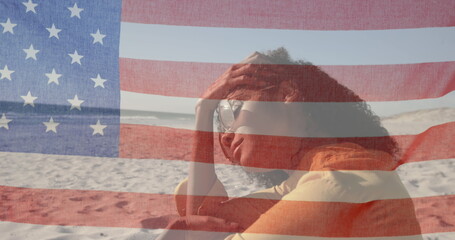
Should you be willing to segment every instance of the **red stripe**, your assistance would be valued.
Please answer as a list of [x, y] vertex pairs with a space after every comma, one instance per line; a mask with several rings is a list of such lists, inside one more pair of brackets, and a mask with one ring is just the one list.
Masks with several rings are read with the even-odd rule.
[[[0, 193], [2, 197], [0, 204], [0, 220], [24, 223], [50, 225], [63, 225], [109, 227], [146, 228], [165, 228], [168, 222], [177, 217], [173, 195], [136, 193], [80, 190], [35, 189], [0, 186]], [[455, 195], [418, 198], [413, 199], [417, 219], [421, 226], [422, 233], [449, 232], [455, 231], [455, 216], [453, 206], [455, 202]], [[344, 208], [371, 209], [371, 205], [384, 206], [379, 210], [385, 214], [390, 210], [398, 210], [411, 206], [407, 199], [383, 200], [357, 204], [351, 203], [329, 202], [306, 202], [300, 201], [292, 202], [296, 209], [307, 209], [311, 206], [323, 206], [327, 205], [324, 209]], [[369, 236], [402, 235], [415, 233], [418, 229], [414, 228], [405, 229], [398, 227], [406, 223], [401, 222], [394, 226], [389, 226], [383, 229], [364, 229], [359, 225], [351, 236]], [[317, 235], [317, 229], [309, 227], [301, 227], [287, 234], [304, 235]], [[360, 211], [358, 219], [362, 219], [364, 227], [375, 226], [385, 220], [373, 219], [366, 216], [362, 216]], [[256, 206], [267, 205], [270, 200], [254, 199], [246, 199], [253, 202]], [[345, 236], [344, 230], [339, 232], [323, 233], [320, 236]], [[334, 217], [330, 214], [322, 214], [319, 218], [328, 221]], [[262, 233], [278, 234], [281, 232], [271, 232], [264, 229]], [[387, 219], [387, 214], [383, 217]]]
[[[0, 203], [0, 220], [34, 224], [55, 225], [95, 226], [106, 227], [119, 227], [142, 228], [141, 221], [147, 219], [154, 217], [165, 216], [176, 212], [172, 195], [148, 194], [137, 193], [81, 190], [53, 189], [35, 189], [0, 186], [0, 192], [2, 196], [2, 200]], [[164, 221], [158, 221], [152, 226], [155, 228], [163, 228], [167, 225]]]
[[[172, 160], [191, 160], [191, 154], [192, 142], [194, 131], [190, 130], [153, 126], [122, 124], [120, 128], [120, 136], [119, 156], [122, 158], [152, 158]], [[454, 158], [453, 144], [455, 143], [455, 122], [435, 126], [420, 134], [416, 135], [400, 135], [394, 137], [401, 149], [402, 154], [401, 163], [413, 162], [430, 160]], [[307, 146], [319, 146], [332, 143], [335, 141], [342, 142], [352, 142], [367, 146], [374, 146], [374, 149], [380, 149], [385, 148], [385, 137], [359, 137], [355, 138], [305, 138]], [[218, 143], [218, 138], [215, 133], [215, 158], [217, 163], [230, 164], [224, 157]], [[283, 143], [279, 146], [284, 147], [294, 137], [268, 136], [260, 135], [264, 138], [269, 138], [271, 143]], [[278, 168], [284, 168], [265, 161], [259, 161], [258, 165], [249, 167]], [[367, 165], [358, 167], [362, 170], [375, 170], [375, 165]]]
[[203, 1], [205, 0], [159, 1], [145, 0], [141, 1], [133, 0], [123, 0], [122, 15], [122, 21], [153, 24], [216, 27], [257, 28], [290, 29], [325, 30], [364, 30], [436, 27], [455, 26], [455, 16], [452, 11], [455, 7], [455, 2], [450, 0], [437, 0], [430, 3], [426, 0], [407, 0], [385, 1], [365, 0], [361, 1], [355, 0], [338, 1], [334, 0], [293, 0], [271, 1], [245, 0], [233, 0], [227, 1], [219, 0]]
[[[323, 66], [319, 67], [340, 83], [348, 87], [366, 101], [392, 101], [431, 98], [439, 97], [455, 90], [455, 62], [443, 62], [439, 63], [432, 63], [389, 65], [339, 66]], [[141, 60], [120, 58], [120, 72], [121, 90], [149, 94], [195, 98], [200, 97], [210, 84], [232, 65], [230, 64], [183, 62]], [[344, 96], [335, 95], [330, 101], [343, 101]], [[329, 100], [316, 97], [306, 101], [324, 102]], [[295, 65], [288, 68], [296, 68]]]

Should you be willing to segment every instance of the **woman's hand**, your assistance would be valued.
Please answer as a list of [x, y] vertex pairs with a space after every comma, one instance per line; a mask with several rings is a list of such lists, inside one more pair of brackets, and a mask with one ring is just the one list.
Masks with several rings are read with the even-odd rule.
[[266, 76], [264, 75], [272, 75], [272, 73], [265, 73], [259, 70], [264, 69], [264, 65], [254, 64], [236, 64], [231, 67], [224, 73], [210, 86], [206, 90], [201, 97], [197, 105], [209, 110], [214, 110], [218, 104], [221, 99], [225, 99], [230, 92], [235, 88], [239, 86], [252, 87], [264, 87], [270, 84], [270, 82], [264, 80]]
[[228, 222], [223, 219], [210, 216], [189, 215], [191, 216], [181, 217], [170, 224], [170, 229], [177, 229], [186, 230], [201, 231], [224, 232], [239, 232], [240, 228], [238, 223]]
[[[204, 216], [192, 215], [190, 216], [182, 217], [170, 223], [167, 228], [168, 230], [161, 235], [158, 239], [161, 240], [169, 240], [180, 239], [184, 240], [197, 239], [213, 239], [224, 238], [228, 233], [233, 232], [239, 232], [242, 230], [238, 223], [228, 222], [226, 220], [210, 216]], [[179, 231], [169, 231], [171, 230], [181, 230]], [[189, 230], [191, 231], [184, 231]]]

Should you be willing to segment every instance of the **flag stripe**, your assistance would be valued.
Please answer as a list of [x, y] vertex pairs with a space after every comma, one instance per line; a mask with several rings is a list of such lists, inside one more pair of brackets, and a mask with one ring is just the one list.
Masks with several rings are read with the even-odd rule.
[[[175, 218], [175, 206], [173, 195], [98, 191], [38, 189], [22, 188], [4, 186], [0, 186], [3, 198], [2, 204], [3, 212], [0, 216], [1, 221], [49, 225], [69, 225], [136, 228], [165, 228], [169, 220]], [[444, 216], [444, 221], [453, 222], [455, 214], [446, 214], [451, 211], [450, 206], [455, 202], [455, 196], [451, 195], [433, 197], [417, 198], [413, 199], [418, 221], [421, 223], [422, 233], [449, 232], [455, 231], [455, 226], [441, 224], [439, 219], [428, 216]], [[418, 229], [406, 229], [402, 231], [398, 228], [391, 227], [377, 230], [352, 232], [352, 236], [366, 237], [377, 236], [393, 236], [418, 234]], [[300, 201], [290, 201], [297, 206], [293, 209], [303, 209], [316, 206], [321, 208], [340, 207], [367, 207], [370, 203], [307, 202]], [[387, 209], [400, 209], [404, 206], [410, 206], [408, 199], [394, 199], [373, 201], [377, 204], [387, 206]], [[315, 233], [313, 228], [300, 228], [286, 234], [307, 236]], [[371, 219], [365, 216], [365, 226], [372, 225], [378, 219]], [[264, 204], [262, 199], [249, 199], [257, 204]], [[265, 231], [259, 233], [277, 234]], [[325, 217], [332, 217], [328, 213]], [[437, 209], [431, 206], [438, 205]], [[334, 235], [340, 237], [344, 235]]]
[[[95, 190], [125, 192], [174, 194], [174, 188], [187, 176], [188, 161], [173, 161], [153, 159], [126, 159], [91, 157], [79, 157], [58, 155], [15, 153], [5, 153], [1, 155], [2, 161], [0, 165], [0, 185], [15, 187], [85, 190]], [[426, 197], [447, 194], [455, 194], [446, 176], [450, 176], [452, 172], [447, 166], [455, 163], [455, 159], [444, 159], [414, 163], [407, 163], [400, 166], [396, 171], [411, 197]], [[228, 191], [230, 197], [240, 197], [262, 189], [251, 184], [251, 180], [239, 166], [220, 164], [214, 164], [219, 176]], [[376, 171], [375, 174], [381, 175], [383, 179], [394, 172]], [[235, 184], [247, 189], [243, 191]], [[388, 198], [399, 198], [398, 194]], [[420, 180], [416, 181], [415, 176], [420, 176]], [[35, 164], [38, 158], [40, 164]], [[236, 173], [234, 178], [231, 173]], [[10, 174], [19, 172], [22, 174]]]
[[[194, 115], [156, 112], [152, 112], [128, 110], [122, 110], [121, 113], [120, 124], [129, 124], [144, 125], [175, 128], [191, 130], [195, 130], [195, 119]], [[408, 120], [398, 119], [398, 120], [393, 117], [384, 117], [381, 122], [382, 126], [388, 131], [389, 135], [414, 135], [419, 134], [434, 126], [452, 122], [455, 122], [455, 116], [448, 116], [450, 113], [439, 119], [433, 119], [430, 121], [425, 121], [425, 119], [420, 116], [416, 116], [422, 121], [418, 121], [415, 119], [406, 119]], [[424, 117], [431, 118], [437, 116], [438, 113], [450, 112], [453, 109], [447, 108], [441, 109], [436, 109], [434, 114], [429, 114]], [[163, 118], [162, 114], [174, 117], [171, 121], [167, 118]], [[220, 132], [215, 125], [212, 131], [215, 132]], [[273, 133], [267, 134], [265, 131], [261, 134], [268, 135], [274, 135]], [[420, 113], [418, 112], [413, 112], [417, 115]], [[134, 113], [138, 113], [135, 117]], [[372, 108], [374, 113], [374, 108]]]
[[274, 49], [281, 46], [286, 47], [295, 59], [302, 58], [311, 62], [316, 65], [371, 65], [394, 64], [405, 64], [455, 61], [455, 27], [388, 30], [334, 31], [286, 30], [192, 27], [130, 23], [122, 22], [121, 27], [119, 57], [126, 58], [171, 61], [226, 63], [237, 63], [256, 51]]
[[[131, 228], [109, 227], [72, 226], [57, 226], [20, 223], [0, 221], [0, 232], [7, 232], [15, 236], [19, 239], [25, 239], [30, 236], [40, 239], [51, 236], [60, 237], [66, 237], [68, 233], [75, 235], [77, 234], [85, 236], [119, 236], [119, 239], [126, 239], [132, 236], [147, 239], [155, 239], [164, 230], [160, 229], [139, 229]], [[258, 237], [269, 237], [267, 239], [300, 240], [335, 240], [332, 238], [314, 237], [279, 235], [264, 235], [252, 234], [251, 238]], [[442, 233], [431, 233], [423, 234], [423, 239], [437, 239], [444, 240], [455, 239], [455, 232], [446, 232]], [[421, 240], [421, 237], [411, 236], [399, 236], [395, 237], [384, 237], [364, 238], [362, 239], [369, 240]], [[182, 231], [180, 230], [169, 230], [172, 231]]]
[[[396, 135], [414, 135], [419, 134], [434, 126], [452, 122], [455, 122], [455, 115], [449, 115], [453, 108], [437, 108], [430, 112], [425, 112], [422, 117], [422, 112], [417, 111], [413, 112], [411, 107], [409, 110], [414, 116], [410, 119], [400, 119], [404, 115], [399, 116], [385, 117], [381, 117], [381, 123], [391, 136]], [[186, 114], [167, 113], [157, 112], [126, 110], [121, 111], [120, 123], [125, 124], [134, 124], [154, 126], [176, 128], [182, 129], [195, 130], [195, 119], [194, 115]], [[172, 104], [165, 104], [167, 101], [155, 101], [168, 106]], [[213, 132], [220, 132], [215, 125]], [[376, 113], [375, 107], [371, 107], [372, 111]], [[423, 103], [420, 107], [425, 109]], [[416, 103], [415, 108], [420, 106]], [[394, 101], [395, 107], [398, 103]], [[403, 113], [408, 115], [410, 113]]]
[[44, 225], [20, 223], [3, 221], [0, 221], [0, 232], [2, 232], [6, 235], [13, 236], [17, 239], [29, 239], [31, 235], [35, 239], [65, 239], [69, 238], [78, 239], [84, 238], [87, 236], [97, 236], [93, 238], [103, 238], [110, 237], [107, 239], [127, 239], [133, 237], [139, 237], [143, 239], [154, 239], [164, 230], [160, 229], [147, 229], [127, 228], [105, 227], [77, 226], [60, 226]]
[[[150, 126], [129, 124], [121, 124], [120, 129], [120, 136], [119, 156], [122, 158], [152, 158], [172, 160], [191, 160], [191, 153], [194, 131], [183, 129], [176, 129], [165, 127]], [[451, 144], [446, 143], [454, 143], [455, 129], [455, 122], [445, 124], [437, 125], [418, 135], [406, 135], [394, 136], [403, 153], [402, 162], [411, 162], [451, 158], [455, 157]], [[336, 140], [339, 142], [353, 142], [370, 144], [376, 146], [377, 149], [383, 149], [385, 137], [360, 137], [356, 138], [340, 138]], [[333, 143], [334, 138], [305, 138], [307, 146], [318, 146]], [[230, 164], [224, 158], [223, 154], [218, 144], [215, 144], [215, 158], [222, 163]], [[288, 141], [293, 137], [274, 136], [263, 136], [272, 139], [271, 142], [279, 143]], [[259, 167], [270, 168], [270, 166], [249, 166], [252, 167]], [[218, 136], [214, 135], [214, 141], [218, 142]]]
[[122, 21], [153, 24], [161, 24], [195, 26], [251, 28], [302, 29], [325, 30], [352, 30], [375, 29], [413, 28], [454, 26], [454, 19], [453, 10], [455, 6], [454, 1], [446, 0], [432, 1], [431, 4], [424, 0], [373, 1], [375, 0], [360, 1], [350, 0], [346, 1], [326, 0], [321, 1], [315, 0], [260, 1], [250, 0], [246, 1], [242, 0], [227, 1], [219, 0], [213, 0], [209, 2], [201, 0], [188, 0], [176, 2], [168, 1], [147, 1], [123, 0]]
[[[333, 66], [320, 66], [320, 68], [340, 83], [348, 87], [366, 101], [392, 101], [441, 97], [455, 89], [455, 62], [441, 62], [439, 63], [431, 63], [388, 65]], [[200, 97], [209, 86], [231, 66], [230, 64], [212, 63], [184, 62], [147, 60], [124, 58], [120, 58], [120, 78], [121, 90], [141, 93], [194, 98]], [[320, 99], [313, 99], [314, 102], [325, 101]], [[332, 101], [343, 101], [341, 98]]]
[[[154, 114], [150, 112], [174, 113], [194, 116], [195, 111], [194, 107], [195, 107], [199, 98], [192, 98], [168, 96], [157, 95], [138, 93], [126, 91], [121, 91], [121, 102], [120, 107], [122, 111], [122, 117], [127, 117], [132, 113], [127, 111], [136, 111], [137, 114], [142, 112], [141, 116]], [[424, 109], [431, 109], [444, 108], [453, 109], [453, 96], [455, 96], [455, 91], [454, 91], [442, 97], [431, 99], [424, 99], [404, 101], [365, 102], [371, 107], [371, 109], [378, 117], [385, 118], [395, 114], [401, 114]], [[299, 102], [294, 104], [301, 104], [302, 107], [309, 106], [320, 106], [321, 108], [340, 107], [345, 107], [357, 102]], [[278, 101], [272, 102], [261, 102], [261, 104], [266, 104], [271, 103], [271, 106], [281, 102], [281, 99], [275, 99]], [[252, 103], [256, 103], [259, 101], [244, 101], [244, 103], [250, 102]], [[451, 120], [455, 120], [453, 117], [447, 116], [446, 117]]]
[[[282, 235], [274, 234], [269, 234], [247, 233], [243, 233], [240, 238], [232, 238], [235, 239], [247, 239], [270, 240], [276, 239], [285, 240], [334, 240], [333, 237], [325, 237], [303, 236]], [[361, 240], [396, 240], [394, 239], [403, 240], [422, 240], [422, 238], [428, 240], [437, 239], [451, 240], [455, 234], [451, 233], [432, 233], [428, 234], [416, 235], [404, 236], [382, 237], [362, 237]], [[351, 239], [353, 240], [357, 240], [360, 238], [335, 238], [337, 240], [347, 240]], [[173, 231], [182, 231], [180, 230], [170, 230]]]

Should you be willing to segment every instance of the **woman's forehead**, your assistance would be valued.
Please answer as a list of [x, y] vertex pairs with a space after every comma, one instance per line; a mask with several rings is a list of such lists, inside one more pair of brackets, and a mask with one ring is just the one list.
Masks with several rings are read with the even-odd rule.
[[227, 100], [236, 100], [249, 101], [247, 100], [254, 101], [271, 101], [268, 99], [272, 99], [274, 94], [274, 90], [275, 88], [271, 86], [268, 87], [264, 89], [239, 88], [235, 89], [230, 93], [227, 96]]
[[240, 88], [242, 89], [236, 89], [227, 95], [227, 100], [240, 100], [244, 101], [251, 100], [254, 96], [258, 94], [254, 90], [250, 89]]

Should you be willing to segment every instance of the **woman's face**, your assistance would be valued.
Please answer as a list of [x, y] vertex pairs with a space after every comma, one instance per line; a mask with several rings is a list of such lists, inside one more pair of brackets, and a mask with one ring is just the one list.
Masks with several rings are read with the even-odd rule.
[[228, 159], [235, 163], [248, 168], [251, 171], [266, 171], [274, 169], [292, 169], [294, 164], [292, 160], [300, 149], [301, 145], [301, 139], [296, 137], [288, 137], [296, 130], [296, 126], [302, 128], [304, 124], [303, 118], [293, 119], [296, 113], [290, 113], [291, 109], [283, 102], [268, 102], [266, 101], [273, 98], [274, 91], [242, 91], [241, 94], [235, 92], [228, 97], [231, 99], [243, 99], [243, 106], [235, 113], [236, 119], [231, 125], [229, 131], [220, 134], [220, 144]]

